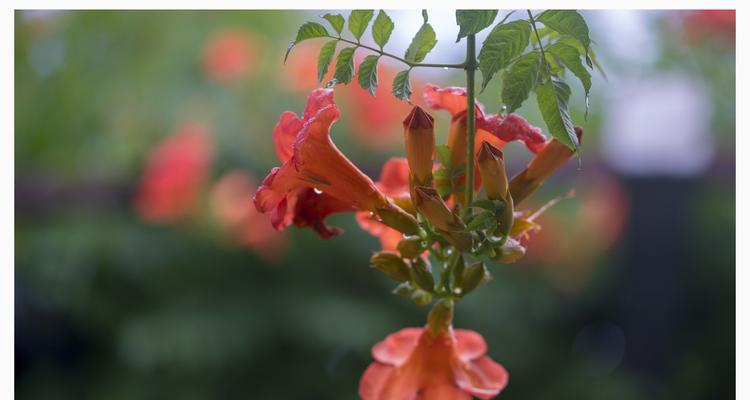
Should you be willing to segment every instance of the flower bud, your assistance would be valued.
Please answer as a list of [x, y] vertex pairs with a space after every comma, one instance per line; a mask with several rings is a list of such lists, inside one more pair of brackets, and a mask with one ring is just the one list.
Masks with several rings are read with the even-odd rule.
[[496, 200], [505, 199], [508, 191], [508, 181], [505, 170], [504, 159], [502, 151], [488, 142], [484, 140], [477, 155], [477, 164], [482, 180], [482, 184], [489, 199]]
[[413, 235], [419, 233], [419, 228], [417, 220], [411, 215], [393, 203], [389, 202], [387, 206], [375, 209], [382, 223], [405, 234]]
[[371, 257], [370, 262], [372, 266], [383, 273], [387, 276], [397, 281], [402, 282], [408, 281], [410, 278], [409, 268], [400, 256], [388, 252], [382, 251], [376, 253]]
[[447, 144], [451, 151], [451, 164], [455, 166], [465, 163], [467, 154], [467, 126], [466, 113], [464, 112], [454, 116], [449, 129], [449, 135], [447, 140]]
[[429, 185], [432, 180], [432, 172], [435, 146], [434, 119], [419, 106], [415, 106], [403, 122], [405, 143], [407, 160], [412, 175], [415, 179], [415, 184], [424, 185]]
[[[570, 159], [576, 153], [568, 147], [555, 139], [552, 139], [539, 151], [526, 168], [512, 179], [509, 185], [509, 190], [516, 204], [519, 204], [534, 191], [550, 176]], [[574, 127], [580, 143], [582, 137], [582, 129], [579, 127]]]
[[403, 239], [397, 244], [397, 248], [402, 257], [411, 259], [419, 256], [424, 250], [424, 246], [425, 244], [421, 237], [417, 236], [410, 236]]
[[464, 261], [463, 256], [459, 255], [456, 260], [455, 264], [451, 267], [453, 274], [453, 288], [460, 288], [462, 284], [463, 280], [464, 273], [466, 269], [466, 266]]
[[504, 264], [508, 264], [513, 263], [519, 259], [524, 255], [526, 250], [524, 246], [521, 245], [519, 241], [509, 237], [503, 245], [498, 251], [497, 255], [493, 259], [493, 261]]
[[463, 274], [462, 284], [460, 285], [462, 295], [468, 294], [477, 288], [485, 284], [491, 278], [490, 274], [485, 265], [481, 262], [477, 262], [467, 267]]
[[497, 220], [498, 226], [497, 233], [501, 235], [507, 236], [511, 232], [514, 222], [513, 212], [514, 210], [514, 204], [512, 196], [508, 192], [504, 201], [505, 202], [505, 206], [499, 216], [497, 216]]
[[416, 289], [412, 294], [411, 298], [414, 304], [420, 307], [423, 307], [429, 304], [432, 300], [432, 294], [420, 289]]
[[444, 298], [435, 304], [428, 315], [428, 322], [427, 326], [431, 335], [436, 338], [439, 333], [448, 331], [452, 324], [454, 312], [454, 302], [450, 299]]
[[407, 281], [408, 282], [403, 282], [397, 286], [397, 287], [392, 290], [392, 293], [400, 296], [405, 297], [410, 294], [412, 290], [411, 283]]
[[422, 289], [428, 292], [432, 292], [434, 289], [434, 278], [432, 274], [430, 264], [422, 258], [417, 258], [412, 264], [411, 272], [413, 281]]
[[463, 223], [448, 207], [439, 195], [436, 190], [430, 187], [416, 186], [413, 192], [414, 197], [413, 202], [419, 212], [423, 214], [429, 221], [433, 225], [439, 229], [445, 231], [458, 231], [466, 228]]

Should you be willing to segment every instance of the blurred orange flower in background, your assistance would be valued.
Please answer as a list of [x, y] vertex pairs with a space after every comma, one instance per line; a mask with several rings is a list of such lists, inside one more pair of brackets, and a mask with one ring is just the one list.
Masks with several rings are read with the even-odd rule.
[[206, 182], [214, 156], [214, 145], [209, 127], [199, 122], [191, 121], [182, 124], [153, 150], [149, 156], [146, 168], [136, 190], [134, 202], [136, 210], [142, 219], [154, 223], [168, 223], [175, 222], [189, 214], [199, 199], [201, 186]]
[[371, 363], [360, 380], [359, 395], [364, 400], [393, 400], [397, 399], [434, 400], [471, 400], [473, 395], [483, 400], [493, 398], [508, 384], [508, 373], [502, 366], [486, 356], [487, 346], [482, 336], [474, 331], [451, 328], [437, 332], [434, 336], [428, 329], [418, 328], [406, 328], [388, 336], [385, 340], [375, 345], [372, 350], [372, 354], [376, 361]]
[[247, 76], [256, 70], [259, 57], [259, 42], [251, 32], [236, 29], [221, 31], [215, 34], [204, 47], [202, 62], [203, 71], [208, 78], [220, 82], [228, 82], [238, 80]]
[[286, 243], [283, 235], [272, 227], [269, 216], [258, 212], [252, 204], [251, 200], [258, 183], [256, 178], [241, 170], [231, 170], [223, 175], [213, 186], [210, 196], [212, 213], [215, 219], [221, 227], [229, 231], [231, 239], [234, 243], [247, 246], [260, 256], [267, 259], [276, 259], [281, 255]]
[[716, 36], [731, 44], [735, 44], [736, 28], [736, 10], [692, 10], [686, 12], [683, 18], [682, 23], [686, 40], [690, 43], [695, 43], [703, 39], [707, 36]]

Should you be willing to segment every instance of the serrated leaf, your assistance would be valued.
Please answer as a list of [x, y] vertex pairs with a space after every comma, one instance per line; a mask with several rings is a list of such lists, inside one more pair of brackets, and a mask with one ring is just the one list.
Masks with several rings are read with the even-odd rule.
[[456, 41], [459, 42], [461, 38], [465, 37], [471, 34], [475, 34], [490, 26], [495, 19], [498, 13], [498, 10], [456, 10], [456, 22], [460, 28]]
[[323, 14], [323, 18], [327, 20], [338, 34], [340, 35], [344, 27], [345, 21], [344, 17], [340, 14], [332, 14], [328, 13], [324, 15]]
[[359, 40], [365, 31], [369, 23], [373, 16], [373, 10], [352, 10], [350, 14], [348, 19], [348, 23], [349, 31], [354, 35], [357, 40]]
[[437, 42], [435, 32], [430, 24], [424, 23], [412, 40], [405, 54], [405, 59], [408, 61], [418, 63], [424, 60], [427, 54], [433, 49]]
[[506, 24], [498, 24], [492, 31], [485, 40], [479, 54], [479, 68], [482, 73], [483, 79], [481, 90], [484, 90], [494, 75], [500, 70], [505, 68], [515, 58], [520, 55], [527, 46], [529, 41], [531, 30], [529, 23], [522, 20], [510, 22]]
[[585, 91], [586, 98], [588, 97], [592, 83], [591, 82], [591, 75], [588, 70], [584, 67], [577, 49], [564, 43], [557, 42], [547, 47], [545, 51], [550, 54], [557, 57], [581, 82]]
[[333, 40], [326, 43], [321, 49], [320, 53], [318, 57], [318, 82], [320, 83], [328, 72], [331, 62], [333, 59], [338, 41], [337, 40]]
[[285, 55], [284, 62], [286, 62], [289, 54], [294, 46], [299, 43], [305, 40], [315, 38], [322, 37], [326, 37], [330, 35], [324, 26], [318, 23], [312, 22], [307, 22], [301, 26], [298, 30], [297, 36], [293, 42], [290, 42]]
[[467, 225], [467, 231], [472, 231], [480, 226], [486, 221], [493, 217], [494, 213], [490, 211], [484, 211], [473, 217], [471, 221]]
[[359, 67], [357, 75], [358, 75], [358, 82], [362, 88], [368, 90], [371, 95], [375, 97], [375, 91], [378, 85], [378, 76], [377, 65], [380, 57], [376, 55], [368, 55], [362, 62]]
[[371, 30], [373, 38], [376, 44], [382, 49], [389, 40], [395, 25], [394, 24], [389, 16], [382, 10], [380, 10], [374, 22]]
[[409, 80], [409, 76], [410, 70], [401, 71], [395, 76], [392, 87], [392, 94], [397, 98], [403, 100], [408, 101], [412, 93], [410, 84]]
[[573, 150], [577, 152], [579, 144], [567, 106], [571, 91], [568, 85], [553, 76], [543, 84], [537, 86], [536, 91], [537, 102], [543, 118], [552, 136]]
[[590, 45], [589, 29], [584, 18], [575, 10], [546, 10], [537, 17], [537, 20], [541, 22], [546, 26], [554, 30], [563, 35], [569, 35], [576, 39], [583, 45], [585, 52], [584, 54], [588, 53]]
[[530, 52], [519, 59], [509, 67], [507, 74], [504, 77], [501, 95], [502, 102], [507, 108], [507, 113], [510, 114], [520, 107], [524, 101], [528, 98], [530, 92], [535, 86], [537, 82], [540, 62], [540, 56], [538, 52]]
[[357, 47], [349, 47], [341, 50], [337, 57], [336, 66], [334, 74], [334, 78], [340, 83], [347, 84], [351, 82], [354, 72], [354, 54]]
[[581, 55], [584, 56], [586, 63], [590, 69], [596, 68], [601, 75], [606, 79], [607, 79], [606, 73], [603, 69], [598, 61], [594, 49], [590, 47], [587, 55], [586, 50], [580, 42], [574, 38], [569, 36], [562, 36], [558, 42], [567, 44], [576, 48]]
[[444, 145], [439, 145], [435, 147], [436, 153], [440, 162], [445, 168], [450, 169], [451, 167], [451, 150], [449, 146], [442, 144]]

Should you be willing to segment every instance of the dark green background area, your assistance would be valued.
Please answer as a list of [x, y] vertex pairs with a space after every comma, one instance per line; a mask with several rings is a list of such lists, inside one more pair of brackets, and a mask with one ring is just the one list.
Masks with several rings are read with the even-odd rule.
[[[211, 171], [212, 180], [231, 168], [242, 168], [261, 178], [276, 163], [270, 133], [282, 110], [302, 110], [305, 98], [279, 85], [282, 54], [297, 25], [316, 14], [286, 11], [200, 12], [85, 11], [38, 14], [17, 11], [15, 34], [15, 291], [16, 395], [24, 399], [148, 399], [152, 398], [355, 399], [359, 377], [371, 361], [370, 346], [402, 327], [423, 325], [427, 311], [389, 293], [395, 284], [366, 266], [370, 253], [378, 248], [377, 240], [359, 229], [350, 214], [331, 218], [347, 231], [343, 236], [323, 242], [310, 231], [288, 230], [288, 250], [278, 262], [263, 261], [251, 249], [233, 248], [196, 222], [157, 227], [140, 221], [132, 210], [132, 194], [150, 150], [177, 124], [186, 103], [197, 103], [213, 121], [218, 156]], [[510, 370], [510, 385], [500, 399], [712, 399], [733, 397], [735, 373], [734, 277], [734, 52], [699, 44], [687, 51], [692, 61], [686, 64], [667, 29], [659, 31], [663, 49], [656, 69], [678, 68], [706, 82], [718, 100], [714, 120], [717, 153], [710, 170], [693, 177], [626, 177], [609, 170], [598, 151], [602, 104], [594, 101], [585, 125], [584, 170], [569, 166], [537, 195], [545, 200], [583, 183], [588, 175], [606, 171], [623, 186], [630, 211], [619, 243], [596, 257], [591, 275], [574, 291], [561, 290], [549, 273], [554, 266], [526, 261], [492, 268], [493, 281], [457, 306], [455, 326], [479, 331], [489, 343], [489, 355]], [[256, 32], [265, 50], [255, 73], [230, 88], [205, 79], [200, 66], [201, 50], [213, 33], [228, 27]], [[373, 151], [348, 133], [355, 122], [344, 116], [336, 126], [334, 141], [373, 178], [385, 159], [403, 150]], [[509, 146], [510, 170], [517, 171], [528, 158], [521, 146]], [[551, 211], [573, 225], [576, 197]], [[518, 111], [536, 125], [544, 126], [531, 100]], [[479, 99], [494, 105], [499, 88], [495, 81]], [[583, 121], [582, 101], [571, 102], [574, 120]], [[606, 81], [597, 79], [594, 96], [607, 90]], [[439, 84], [461, 84], [462, 77], [455, 74]], [[448, 118], [440, 112], [439, 127], [444, 133]], [[602, 48], [600, 60], [606, 67], [606, 51]], [[574, 100], [582, 89], [574, 82]]]

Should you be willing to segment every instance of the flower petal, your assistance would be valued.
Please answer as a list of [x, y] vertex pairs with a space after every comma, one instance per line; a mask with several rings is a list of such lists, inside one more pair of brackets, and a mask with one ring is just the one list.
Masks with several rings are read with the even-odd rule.
[[373, 357], [378, 361], [390, 365], [399, 366], [404, 363], [417, 345], [424, 328], [405, 328], [387, 336], [386, 339], [378, 343], [373, 347], [372, 352]]
[[442, 384], [432, 385], [421, 390], [417, 400], [470, 400], [473, 398], [468, 393], [463, 391], [454, 385], [447, 383]]
[[454, 333], [457, 340], [456, 347], [456, 351], [460, 359], [467, 362], [478, 358], [484, 355], [487, 350], [487, 345], [483, 337], [478, 333], [474, 331], [461, 329], [456, 329]]
[[336, 106], [333, 98], [334, 90], [329, 88], [319, 88], [312, 91], [308, 98], [302, 118], [304, 122], [308, 121], [322, 110], [331, 106]]
[[409, 371], [403, 371], [391, 366], [375, 362], [370, 365], [361, 378], [359, 388], [359, 394], [362, 400], [416, 400], [419, 389], [419, 383]]
[[478, 127], [489, 132], [493, 135], [502, 140], [508, 142], [517, 140], [523, 142], [530, 151], [536, 153], [542, 149], [546, 143], [546, 138], [543, 134], [541, 129], [532, 125], [524, 118], [516, 114], [511, 114], [506, 117], [501, 115], [490, 115], [478, 120]]
[[394, 367], [375, 362], [369, 365], [360, 380], [358, 394], [364, 400], [375, 400], [381, 398], [381, 393], [384, 391], [385, 385]]
[[461, 389], [481, 399], [490, 399], [494, 397], [504, 389], [508, 381], [508, 373], [501, 365], [493, 361], [488, 356], [484, 356], [471, 362], [454, 365], [454, 371], [456, 382]]
[[296, 226], [301, 227], [310, 226], [322, 239], [328, 239], [338, 235], [343, 232], [340, 228], [330, 227], [324, 223], [324, 219], [333, 213], [354, 211], [353, 207], [348, 203], [337, 199], [324, 193], [317, 194], [313, 188], [306, 188], [301, 190], [297, 193], [293, 221]]
[[388, 196], [397, 196], [408, 195], [409, 189], [409, 169], [407, 160], [404, 158], [392, 157], [383, 166], [380, 176], [380, 179], [377, 183], [379, 188]]
[[278, 123], [273, 130], [273, 136], [276, 152], [279, 159], [282, 163], [286, 163], [293, 155], [293, 146], [296, 139], [297, 135], [303, 126], [303, 122], [299, 119], [295, 113], [286, 110], [281, 116]]
[[[431, 108], [437, 110], [442, 109], [447, 111], [454, 117], [467, 110], [466, 89], [461, 87], [449, 87], [441, 88], [435, 85], [427, 83], [424, 88], [423, 94], [426, 105]], [[481, 104], [477, 102], [478, 115], [483, 113], [483, 108]]]

